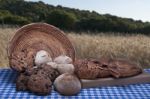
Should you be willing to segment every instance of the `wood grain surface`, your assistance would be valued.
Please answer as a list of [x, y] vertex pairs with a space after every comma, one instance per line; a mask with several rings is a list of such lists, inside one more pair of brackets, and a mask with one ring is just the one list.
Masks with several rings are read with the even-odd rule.
[[81, 80], [82, 84], [82, 87], [85, 88], [97, 87], [108, 86], [119, 86], [133, 84], [149, 83], [150, 83], [150, 73], [147, 73], [143, 72], [143, 73], [136, 76], [125, 78], [121, 78], [117, 79], [113, 78], [102, 78], [94, 80], [89, 80], [83, 79]]

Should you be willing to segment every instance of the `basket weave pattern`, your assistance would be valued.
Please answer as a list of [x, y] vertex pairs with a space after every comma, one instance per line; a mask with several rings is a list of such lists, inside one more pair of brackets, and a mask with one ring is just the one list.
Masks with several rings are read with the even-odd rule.
[[15, 56], [19, 59], [22, 56], [17, 56], [19, 53], [26, 52], [25, 58], [29, 57], [32, 61], [28, 63], [26, 64], [28, 65], [32, 63], [33, 61], [30, 56], [35, 56], [35, 53], [40, 50], [44, 50], [48, 52], [51, 56], [53, 58], [54, 58], [62, 54], [64, 54], [72, 58], [74, 62], [75, 58], [75, 52], [74, 48], [71, 43], [69, 39], [67, 37], [62, 31], [55, 27], [51, 25], [49, 25], [45, 23], [34, 23], [25, 26], [19, 29], [11, 40], [8, 47], [8, 55], [10, 62], [10, 66], [14, 69], [16, 68], [12, 67], [12, 65], [16, 65], [10, 60], [14, 58], [12, 57]]

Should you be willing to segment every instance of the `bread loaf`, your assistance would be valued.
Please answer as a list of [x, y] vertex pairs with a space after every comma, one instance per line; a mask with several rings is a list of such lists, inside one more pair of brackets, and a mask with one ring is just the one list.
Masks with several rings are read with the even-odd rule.
[[112, 59], [106, 58], [102, 58], [98, 60], [94, 59], [84, 59], [76, 60], [74, 64], [75, 68], [75, 74], [81, 79], [90, 79], [103, 78], [110, 77], [119, 78], [132, 76], [140, 74], [142, 72], [142, 68], [136, 64], [128, 60], [122, 59]]

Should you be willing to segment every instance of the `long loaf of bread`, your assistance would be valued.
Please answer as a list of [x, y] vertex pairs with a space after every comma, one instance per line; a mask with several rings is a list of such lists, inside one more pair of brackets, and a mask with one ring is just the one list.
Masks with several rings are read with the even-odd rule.
[[132, 76], [140, 74], [142, 72], [142, 68], [136, 64], [127, 60], [123, 59], [112, 59], [102, 58], [100, 59], [81, 59], [77, 60], [74, 62], [75, 70], [75, 74], [81, 79], [90, 79], [103, 78], [110, 77], [119, 78]]

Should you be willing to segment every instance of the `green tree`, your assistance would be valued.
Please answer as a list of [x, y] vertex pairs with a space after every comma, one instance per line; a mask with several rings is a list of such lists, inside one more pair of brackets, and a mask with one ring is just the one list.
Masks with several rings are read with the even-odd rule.
[[63, 29], [72, 29], [73, 28], [76, 21], [77, 20], [75, 16], [71, 13], [66, 12], [62, 10], [63, 11], [59, 10], [54, 10], [56, 11], [52, 11], [47, 18], [47, 20], [46, 21], [51, 24]]
[[0, 23], [4, 25], [5, 24], [13, 24], [22, 25], [30, 23], [30, 21], [24, 17], [19, 16], [11, 14], [9, 11], [5, 10], [0, 10]]

